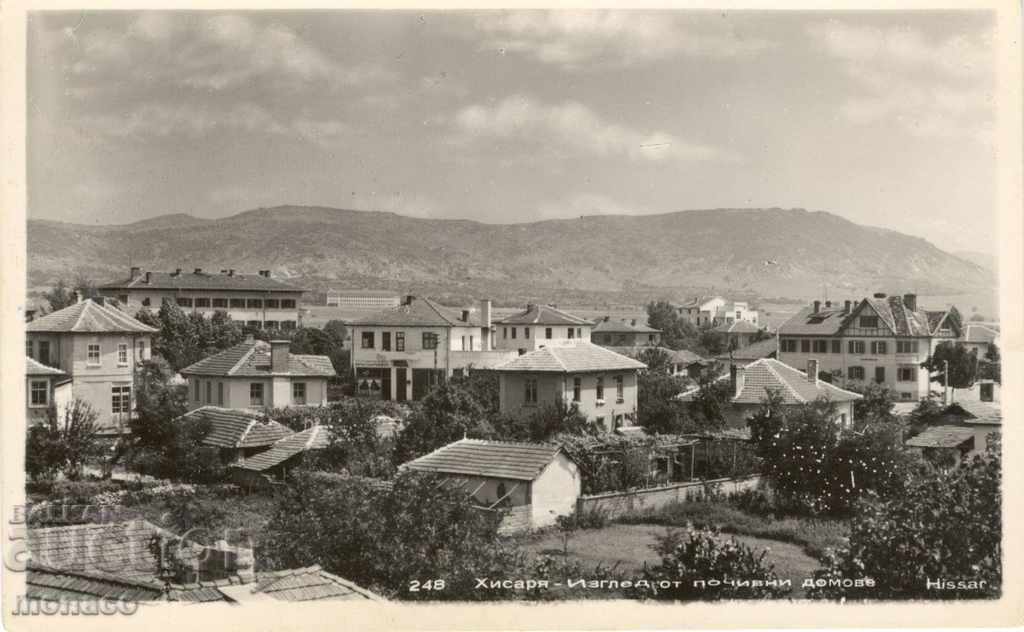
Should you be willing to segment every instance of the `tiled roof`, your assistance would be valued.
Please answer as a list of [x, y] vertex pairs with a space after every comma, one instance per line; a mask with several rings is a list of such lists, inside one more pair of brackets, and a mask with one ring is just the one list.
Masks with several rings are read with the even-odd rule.
[[974, 436], [973, 430], [959, 426], [933, 426], [906, 441], [906, 445], [911, 447], [934, 448], [956, 448]]
[[[760, 404], [766, 397], [769, 390], [780, 394], [784, 405], [794, 405], [812, 402], [820, 398], [825, 398], [834, 402], [852, 401], [862, 399], [861, 395], [840, 388], [820, 379], [813, 383], [808, 380], [805, 372], [793, 368], [775, 359], [759, 359], [738, 370], [743, 371], [742, 386], [739, 394], [733, 396], [730, 401], [735, 404]], [[700, 390], [695, 388], [680, 395], [681, 401], [691, 401]], [[718, 380], [729, 380], [729, 375], [724, 373]]]
[[272, 292], [304, 292], [303, 288], [268, 277], [257, 274], [234, 274], [203, 272], [197, 273], [183, 271], [179, 274], [168, 272], [150, 272], [150, 282], [146, 284], [146, 273], [142, 273], [135, 280], [125, 279], [101, 285], [101, 289], [119, 290], [124, 289], [185, 290], [249, 291]]
[[112, 307], [101, 305], [91, 300], [84, 300], [78, 303], [35, 319], [26, 324], [26, 332], [51, 333], [155, 333], [157, 330]]
[[226, 448], [244, 448], [270, 446], [283, 438], [294, 434], [289, 428], [273, 420], [265, 420], [261, 413], [254, 411], [207, 406], [203, 406], [185, 414], [182, 418], [207, 419], [210, 423], [210, 431], [202, 441], [204, 445]]
[[326, 426], [316, 425], [302, 431], [286, 436], [278, 440], [267, 450], [247, 458], [236, 466], [246, 470], [255, 471], [265, 471], [282, 463], [298, 454], [307, 450], [327, 448], [329, 441], [328, 430]]
[[[1001, 409], [1000, 404], [976, 401], [956, 401], [948, 407], [946, 412], [956, 415], [960, 410], [964, 414], [958, 415], [963, 418], [964, 423], [982, 425], [1001, 425], [1002, 419]], [[959, 407], [959, 411], [955, 410]]]
[[44, 365], [41, 363], [30, 357], [26, 357], [26, 376], [64, 376], [68, 373], [58, 369]]
[[[234, 377], [263, 377], [283, 374], [271, 372], [271, 345], [264, 341], [257, 340], [242, 342], [219, 353], [199, 361], [181, 370], [181, 375], [192, 375]], [[287, 375], [302, 377], [333, 377], [337, 375], [328, 356], [293, 354], [289, 352], [288, 358]]]
[[417, 471], [530, 481], [535, 480], [561, 450], [560, 446], [553, 444], [545, 444], [487, 441], [472, 439], [463, 439], [442, 447], [431, 453], [406, 463], [402, 467]]
[[253, 593], [264, 594], [281, 601], [348, 600], [361, 600], [382, 601], [381, 597], [349, 581], [325, 571], [318, 565], [305, 568], [277, 571], [264, 571], [257, 574], [257, 581], [252, 590]]
[[756, 325], [744, 320], [738, 320], [731, 323], [723, 323], [715, 327], [714, 331], [722, 333], [755, 333], [761, 330]]
[[550, 346], [529, 352], [495, 368], [496, 371], [515, 372], [545, 372], [568, 373], [638, 369], [647, 367], [643, 363], [600, 346], [587, 342], [577, 342], [576, 344], [565, 346]]
[[844, 305], [826, 307], [823, 305], [816, 313], [812, 306], [804, 307], [779, 327], [778, 332], [783, 335], [816, 335], [829, 336], [838, 333], [845, 319]]
[[120, 600], [135, 602], [153, 601], [161, 599], [164, 594], [164, 584], [154, 577], [150, 579], [134, 579], [108, 573], [70, 570], [49, 567], [31, 562], [26, 577], [26, 598], [48, 601], [76, 601], [85, 598], [96, 598], [114, 601]]
[[985, 343], [990, 344], [997, 341], [1000, 336], [1000, 332], [993, 329], [987, 326], [970, 323], [965, 326], [966, 331], [964, 335], [966, 342], [979, 343]]
[[[732, 351], [732, 359], [738, 361], [752, 361], [764, 358], [769, 358], [772, 354], [776, 354], [778, 350], [778, 342], [775, 336], [756, 342]], [[728, 362], [731, 356], [727, 352], [716, 356], [716, 360]]]
[[686, 366], [696, 363], [705, 364], [709, 363], [711, 360], [706, 359], [691, 351], [682, 349], [680, 350], [669, 350], [673, 362], [679, 364]]
[[882, 323], [897, 336], [913, 336], [920, 337], [932, 335], [947, 314], [956, 316], [955, 308], [943, 311], [911, 310], [906, 307], [903, 296], [896, 295], [882, 298], [866, 298], [852, 306], [850, 314], [845, 314], [843, 305], [835, 304], [828, 306], [822, 304], [816, 313], [812, 306], [805, 307], [779, 327], [778, 332], [783, 335], [813, 335], [830, 336], [838, 333], [855, 320], [860, 314], [869, 310], [877, 314]]
[[593, 333], [660, 333], [661, 330], [655, 329], [644, 324], [634, 324], [630, 321], [609, 319], [601, 319], [593, 329]]
[[463, 321], [461, 312], [452, 308], [445, 307], [426, 297], [412, 297], [411, 302], [407, 302], [366, 317], [352, 321], [351, 325], [358, 326], [435, 326], [439, 327], [460, 326], [479, 326], [480, 322], [476, 313], [471, 311], [468, 321]]
[[551, 305], [537, 304], [531, 304], [524, 310], [495, 321], [495, 324], [504, 325], [536, 324], [541, 325], [592, 325], [592, 322], [559, 309]]

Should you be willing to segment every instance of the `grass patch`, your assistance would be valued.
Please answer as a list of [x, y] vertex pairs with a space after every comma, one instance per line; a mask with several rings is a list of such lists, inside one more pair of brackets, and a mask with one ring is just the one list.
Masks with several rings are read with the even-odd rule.
[[716, 526], [723, 532], [791, 543], [801, 546], [808, 555], [820, 560], [826, 548], [836, 548], [844, 544], [849, 534], [849, 523], [843, 520], [796, 517], [779, 518], [748, 513], [724, 502], [704, 501], [688, 501], [684, 503], [674, 503], [655, 509], [644, 510], [621, 517], [616, 521], [627, 524], [654, 524], [681, 527], [691, 523], [698, 527]]

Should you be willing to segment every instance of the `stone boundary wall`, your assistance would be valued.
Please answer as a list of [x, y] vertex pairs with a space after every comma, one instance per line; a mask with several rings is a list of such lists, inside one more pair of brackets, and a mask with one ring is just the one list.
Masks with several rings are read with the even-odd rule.
[[700, 494], [705, 484], [714, 484], [724, 493], [731, 493], [761, 487], [761, 475], [735, 479], [727, 478], [686, 482], [652, 488], [613, 492], [582, 496], [577, 501], [577, 514], [598, 510], [606, 513], [610, 519], [645, 509], [656, 509], [674, 502], [685, 502], [688, 495]]

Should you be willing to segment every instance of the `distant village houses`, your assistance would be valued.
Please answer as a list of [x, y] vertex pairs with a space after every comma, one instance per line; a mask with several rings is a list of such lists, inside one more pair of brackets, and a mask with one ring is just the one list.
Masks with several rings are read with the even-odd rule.
[[697, 326], [712, 327], [725, 323], [732, 323], [738, 321], [745, 321], [754, 325], [758, 325], [758, 311], [750, 309], [749, 304], [744, 301], [732, 301], [720, 296], [700, 297], [692, 299], [677, 307], [677, 313], [685, 320]]
[[155, 311], [168, 302], [176, 304], [187, 312], [198, 312], [208, 317], [217, 311], [226, 312], [232, 319], [253, 328], [291, 330], [299, 326], [300, 320], [299, 302], [305, 289], [272, 278], [270, 270], [261, 270], [256, 274], [241, 274], [232, 269], [224, 269], [219, 272], [209, 272], [197, 267], [191, 272], [180, 269], [170, 272], [143, 271], [138, 267], [132, 267], [128, 278], [98, 286], [99, 294], [118, 300], [131, 314], [145, 308]]
[[617, 320], [607, 316], [597, 322], [592, 331], [591, 338], [594, 343], [607, 347], [629, 347], [656, 346], [661, 343], [661, 331], [640, 323], [635, 319], [625, 320], [627, 319]]

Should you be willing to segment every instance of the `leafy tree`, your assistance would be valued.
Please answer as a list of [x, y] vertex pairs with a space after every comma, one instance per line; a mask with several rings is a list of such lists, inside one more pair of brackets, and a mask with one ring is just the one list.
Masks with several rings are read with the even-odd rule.
[[896, 399], [895, 391], [886, 385], [872, 382], [859, 389], [851, 389], [862, 394], [862, 399], [854, 401], [854, 418], [860, 420], [892, 421], [895, 417], [892, 412]]
[[498, 413], [500, 405], [499, 384], [499, 377], [497, 372], [486, 369], [470, 369], [467, 375], [453, 377], [448, 382], [464, 390], [479, 403], [486, 414], [491, 415]]
[[147, 309], [141, 310], [135, 318], [160, 330], [153, 336], [153, 351], [165, 359], [176, 372], [202, 359], [243, 341], [245, 336], [240, 324], [233, 321], [226, 312], [218, 311], [208, 318], [197, 312], [186, 313], [175, 303], [165, 302], [155, 315]]
[[[659, 537], [655, 549], [661, 556], [660, 564], [644, 571], [644, 576], [654, 587], [647, 593], [654, 599], [680, 601], [769, 598], [783, 594], [774, 584], [778, 579], [773, 565], [765, 560], [767, 549], [758, 552], [733, 538], [725, 541], [716, 527], [704, 529], [671, 530], [664, 536]], [[760, 580], [759, 585], [737, 586], [724, 580], [742, 579], [747, 580]], [[709, 579], [721, 582], [718, 586], [701, 588]], [[662, 582], [671, 582], [671, 588], [656, 587]]]
[[1001, 356], [1000, 351], [997, 345], [993, 343], [988, 346], [988, 348], [982, 360], [979, 361], [978, 370], [978, 377], [981, 379], [991, 380], [1001, 385]]
[[559, 434], [576, 435], [593, 435], [603, 431], [601, 427], [587, 418], [579, 409], [575, 402], [568, 404], [560, 400], [556, 402], [545, 404], [529, 415], [498, 415], [493, 418], [491, 424], [494, 430], [495, 437], [506, 440], [539, 442], [546, 441]]
[[[391, 490], [382, 490], [359, 479], [306, 473], [296, 485], [290, 486], [278, 497], [276, 510], [266, 529], [258, 561], [266, 568], [292, 568], [315, 564], [390, 597], [414, 600], [482, 600], [508, 596], [508, 592], [475, 590], [476, 578], [505, 578], [523, 576], [526, 558], [497, 537], [498, 515], [476, 509], [464, 491], [436, 477], [408, 473], [398, 475]], [[443, 578], [445, 590], [409, 591], [410, 581]]]
[[723, 333], [716, 331], [712, 328], [704, 328], [700, 330], [698, 341], [701, 347], [711, 356], [716, 356], [730, 350], [730, 346], [726, 337]]
[[931, 426], [943, 423], [945, 418], [945, 408], [940, 401], [933, 397], [929, 397], [921, 400], [910, 414], [906, 437], [909, 438], [915, 436]]
[[[954, 390], [958, 388], [970, 388], [974, 383], [978, 375], [978, 363], [977, 352], [974, 348], [970, 350], [962, 343], [954, 343], [948, 341], [938, 344], [932, 354], [921, 366], [933, 374], [931, 380], [947, 387], [947, 378], [949, 388]], [[948, 364], [948, 379], [946, 373]]]
[[725, 422], [724, 408], [733, 394], [730, 380], [720, 379], [722, 368], [718, 363], [712, 363], [701, 371], [698, 377], [698, 390], [696, 395], [689, 403], [688, 410], [691, 419], [698, 430], [712, 430], [722, 428]]
[[134, 378], [135, 414], [131, 422], [131, 435], [138, 447], [149, 448], [159, 448], [168, 444], [172, 439], [175, 432], [176, 419], [185, 414], [188, 408], [187, 385], [175, 383], [176, 374], [166, 360], [159, 356], [155, 356], [150, 359], [137, 363]]
[[666, 350], [659, 347], [648, 347], [641, 350], [637, 355], [637, 359], [647, 365], [645, 373], [671, 373], [672, 367], [672, 357]]
[[49, 303], [51, 311], [58, 311], [76, 303], [76, 298], [74, 289], [68, 286], [64, 279], [60, 277], [52, 288], [43, 294], [43, 298]]
[[32, 479], [51, 480], [59, 473], [71, 481], [80, 478], [82, 468], [89, 458], [99, 454], [97, 414], [89, 403], [77, 398], [60, 411], [53, 404], [48, 408], [45, 422], [29, 427], [26, 445], [26, 471]]
[[[875, 586], [870, 588], [832, 586], [817, 590], [814, 596], [833, 598], [904, 599], [997, 598], [1001, 592], [1001, 459], [997, 442], [990, 444], [984, 455], [948, 472], [934, 470], [911, 479], [902, 493], [883, 500], [868, 500], [853, 517], [849, 545], [827, 559], [825, 568], [817, 574], [817, 579], [838, 580], [873, 578]], [[927, 586], [928, 580], [976, 581], [978, 589], [962, 588], [937, 590]]]
[[468, 436], [482, 438], [492, 436], [493, 429], [486, 419], [484, 407], [469, 390], [460, 385], [449, 381], [441, 384], [435, 388], [414, 407], [397, 439], [395, 457], [402, 463]]
[[680, 317], [675, 307], [665, 299], [648, 303], [646, 310], [648, 314], [648, 326], [662, 331], [662, 343], [669, 348], [676, 350], [681, 349], [688, 349], [700, 353], [704, 352], [699, 343], [699, 331], [692, 323]]
[[649, 433], [670, 434], [682, 432], [687, 425], [686, 405], [676, 397], [686, 389], [686, 379], [655, 371], [648, 370], [641, 373], [638, 379], [638, 421]]

